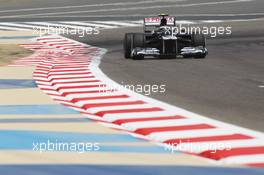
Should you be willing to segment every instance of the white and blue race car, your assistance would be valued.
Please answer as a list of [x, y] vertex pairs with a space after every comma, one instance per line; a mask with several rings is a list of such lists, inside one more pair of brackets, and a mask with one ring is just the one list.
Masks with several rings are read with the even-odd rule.
[[205, 36], [202, 34], [190, 33], [182, 32], [175, 32], [176, 26], [176, 22], [175, 18], [164, 14], [162, 14], [156, 17], [152, 17], [144, 18], [144, 33], [126, 33], [124, 39], [124, 54], [125, 58], [142, 59], [146, 56], [151, 56], [163, 58], [175, 58], [179, 55], [186, 57], [205, 58], [208, 53], [206, 46]]

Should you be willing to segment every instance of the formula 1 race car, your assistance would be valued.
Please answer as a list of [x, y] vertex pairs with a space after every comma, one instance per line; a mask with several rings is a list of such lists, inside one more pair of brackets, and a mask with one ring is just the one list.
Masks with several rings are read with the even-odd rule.
[[208, 53], [206, 48], [205, 37], [203, 34], [189, 33], [183, 31], [179, 32], [176, 32], [176, 22], [175, 18], [164, 14], [162, 14], [157, 17], [152, 17], [144, 18], [144, 33], [126, 33], [124, 39], [123, 43], [124, 47], [124, 54], [125, 58], [142, 59], [146, 56], [152, 56], [162, 58], [175, 58], [179, 55], [186, 57], [205, 58]]

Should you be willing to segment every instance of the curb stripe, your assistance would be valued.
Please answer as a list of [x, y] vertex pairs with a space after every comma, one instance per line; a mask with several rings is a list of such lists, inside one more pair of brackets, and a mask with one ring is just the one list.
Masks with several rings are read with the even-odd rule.
[[212, 159], [217, 160], [228, 157], [232, 156], [241, 155], [258, 154], [264, 154], [264, 146], [259, 146], [261, 147], [255, 147], [237, 148], [233, 148], [232, 151], [226, 150], [217, 150], [217, 152], [216, 153], [212, 153], [213, 150], [209, 150], [201, 153], [199, 155], [203, 157], [211, 158]]

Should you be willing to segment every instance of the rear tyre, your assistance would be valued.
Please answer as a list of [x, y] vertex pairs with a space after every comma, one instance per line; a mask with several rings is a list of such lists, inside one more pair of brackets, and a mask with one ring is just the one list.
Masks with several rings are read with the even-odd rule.
[[124, 56], [126, 59], [131, 58], [131, 54], [133, 47], [133, 34], [131, 33], [126, 33], [124, 39], [123, 43], [124, 49]]

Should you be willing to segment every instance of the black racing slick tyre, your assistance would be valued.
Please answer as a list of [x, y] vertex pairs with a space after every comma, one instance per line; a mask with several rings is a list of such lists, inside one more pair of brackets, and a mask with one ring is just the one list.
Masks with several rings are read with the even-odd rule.
[[203, 34], [192, 34], [192, 44], [195, 48], [196, 47], [200, 46], [205, 47], [206, 44], [205, 37]]
[[131, 54], [133, 47], [133, 34], [131, 33], [126, 33], [124, 39], [123, 43], [124, 49], [124, 57], [128, 59], [129, 58], [131, 58]]
[[[133, 48], [144, 48], [145, 46], [145, 35], [141, 33], [134, 33], [133, 36]], [[137, 56], [133, 56], [133, 59], [144, 59], [144, 55], [135, 55]]]
[[[193, 47], [200, 47], [205, 48], [206, 44], [206, 40], [204, 35], [202, 34], [192, 34], [192, 43]], [[207, 54], [206, 53], [202, 53], [200, 54], [194, 55], [194, 58], [205, 58]]]
[[140, 33], [134, 33], [133, 36], [133, 46], [134, 48], [138, 47], [143, 48], [145, 45], [145, 38], [144, 34]]
[[194, 58], [201, 59], [205, 58], [206, 56], [206, 54], [197, 54], [199, 55], [195, 55]]

